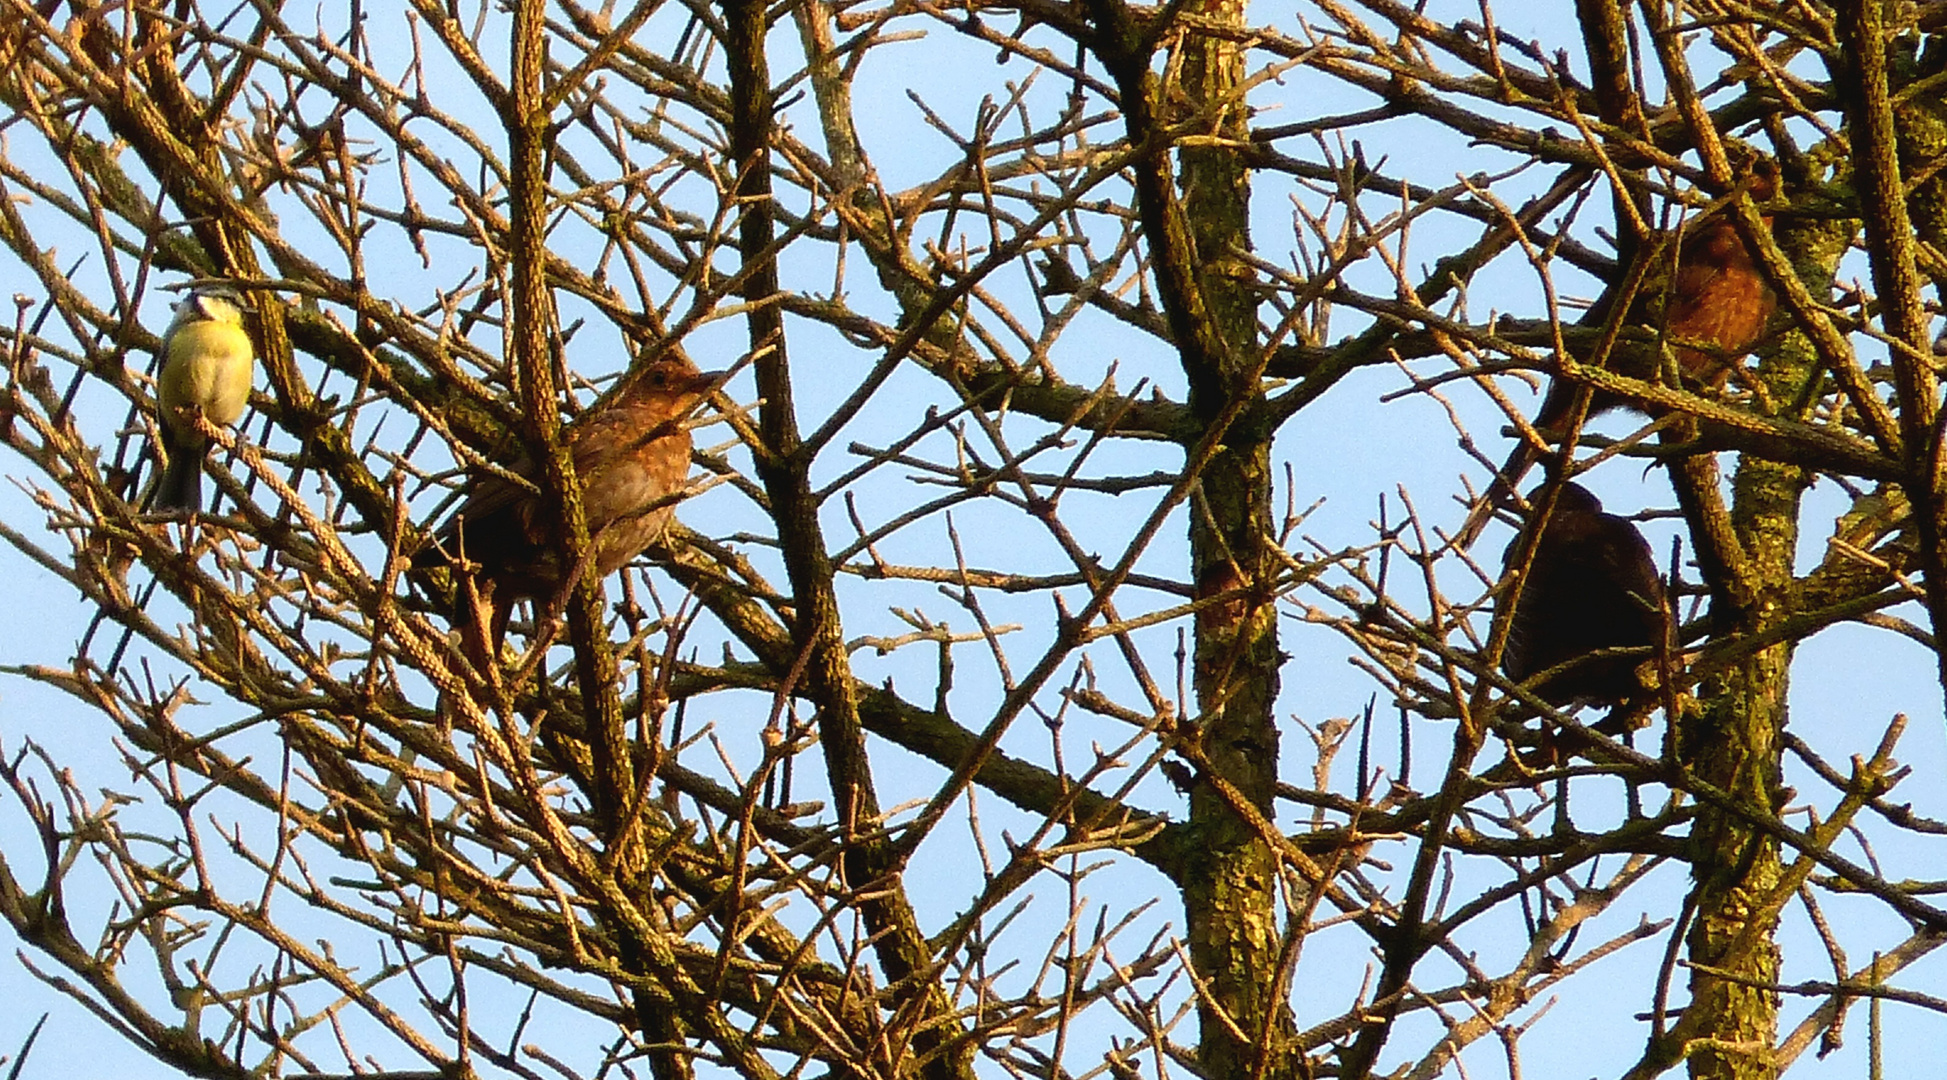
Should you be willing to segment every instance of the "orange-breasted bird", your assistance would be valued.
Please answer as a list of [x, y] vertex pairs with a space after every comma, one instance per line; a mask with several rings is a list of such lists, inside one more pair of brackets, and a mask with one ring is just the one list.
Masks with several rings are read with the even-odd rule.
[[[1677, 252], [1676, 265], [1666, 287], [1651, 285], [1640, 290], [1631, 308], [1629, 322], [1661, 326], [1686, 387], [1721, 389], [1745, 357], [1759, 343], [1778, 299], [1728, 214], [1719, 214], [1688, 228]], [[1542, 452], [1525, 439], [1516, 447], [1456, 535], [1459, 546], [1470, 546]], [[1549, 440], [1564, 437], [1579, 387], [1568, 379], [1553, 379], [1532, 425]], [[1638, 379], [1657, 382], [1660, 357], [1657, 349], [1614, 349], [1607, 358], [1607, 369]], [[1638, 404], [1610, 393], [1593, 391], [1585, 420], [1617, 408], [1642, 409]], [[1764, 161], [1748, 182], [1753, 198], [1768, 199], [1775, 193], [1775, 167]], [[1606, 296], [1581, 320], [1584, 325], [1600, 325], [1607, 318], [1611, 299]]]
[[[702, 399], [722, 381], [719, 373], [702, 373], [680, 360], [661, 360], [628, 377], [618, 391], [574, 420], [565, 432], [582, 490], [582, 503], [590, 540], [586, 571], [604, 579], [635, 558], [662, 533], [689, 473], [692, 439], [685, 421]], [[549, 600], [561, 590], [573, 568], [559, 545], [556, 526], [545, 517], [539, 492], [489, 473], [476, 478], [460, 507], [413, 557], [412, 566], [420, 572], [448, 565], [456, 572], [452, 622], [462, 630], [471, 660], [482, 667], [498, 655], [514, 605], [525, 599]], [[523, 457], [508, 470], [529, 479], [539, 472], [532, 461]]]

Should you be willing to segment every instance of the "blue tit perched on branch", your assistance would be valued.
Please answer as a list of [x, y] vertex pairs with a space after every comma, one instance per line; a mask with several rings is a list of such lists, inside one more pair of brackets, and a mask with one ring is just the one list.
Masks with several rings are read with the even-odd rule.
[[243, 416], [254, 378], [255, 346], [243, 323], [245, 308], [238, 292], [222, 286], [198, 288], [176, 305], [175, 315], [163, 339], [163, 367], [156, 383], [165, 467], [152, 499], [155, 510], [197, 511], [201, 503], [202, 461], [208, 445], [195, 420], [197, 414], [212, 425], [231, 426]]

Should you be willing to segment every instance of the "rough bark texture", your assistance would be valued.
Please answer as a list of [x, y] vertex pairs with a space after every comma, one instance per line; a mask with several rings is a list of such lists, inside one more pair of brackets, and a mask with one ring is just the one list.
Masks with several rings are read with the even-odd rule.
[[[1231, 147], [1196, 147], [1181, 151], [1180, 190], [1205, 311], [1221, 353], [1187, 358], [1191, 413], [1208, 425], [1229, 410], [1237, 414], [1190, 503], [1190, 557], [1202, 608], [1195, 623], [1194, 680], [1205, 779], [1190, 791], [1190, 827], [1197, 840], [1184, 870], [1184, 900], [1192, 956], [1209, 996], [1200, 1003], [1200, 1064], [1210, 1076], [1293, 1076], [1292, 1018], [1279, 963], [1279, 868], [1270, 843], [1231, 803], [1239, 795], [1272, 820], [1280, 737], [1274, 712], [1281, 664], [1273, 583], [1280, 566], [1271, 552], [1271, 433], [1263, 425], [1257, 304], [1241, 255], [1253, 250], [1249, 228], [1250, 180], [1244, 157]], [[1232, 41], [1190, 32], [1180, 41], [1182, 106], [1210, 135], [1246, 139], [1248, 115], [1242, 99], [1244, 52]], [[1242, 29], [1245, 6], [1240, 0], [1210, 0], [1198, 10], [1221, 27]], [[1218, 779], [1233, 790], [1219, 793]]]

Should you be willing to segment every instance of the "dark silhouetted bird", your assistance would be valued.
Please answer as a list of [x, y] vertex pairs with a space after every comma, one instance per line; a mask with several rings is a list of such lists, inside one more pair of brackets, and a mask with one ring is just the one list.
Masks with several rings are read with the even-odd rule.
[[[692, 441], [684, 420], [721, 379], [719, 375], [701, 373], [681, 362], [665, 359], [630, 377], [612, 397], [582, 414], [565, 431], [578, 477], [590, 545], [586, 570], [601, 579], [619, 570], [657, 539], [672, 513], [674, 496], [682, 491], [688, 474]], [[476, 478], [462, 505], [413, 558], [413, 568], [422, 571], [449, 566], [456, 570], [452, 623], [461, 628], [471, 658], [483, 671], [488, 660], [498, 656], [513, 607], [523, 599], [549, 600], [563, 587], [571, 570], [553, 522], [546, 519], [540, 493], [490, 473]], [[539, 471], [524, 457], [508, 470], [529, 479]]]
[[[1661, 327], [1686, 386], [1720, 390], [1748, 353], [1758, 344], [1778, 299], [1727, 213], [1704, 220], [1687, 231], [1679, 248], [1674, 272], [1667, 277], [1668, 288], [1649, 282], [1638, 293], [1628, 322]], [[1470, 546], [1541, 453], [1525, 440], [1516, 447], [1456, 536], [1461, 547]], [[1579, 387], [1566, 379], [1554, 379], [1532, 424], [1546, 439], [1564, 438]], [[1611, 351], [1606, 366], [1619, 374], [1652, 382], [1658, 381], [1659, 350], [1620, 347]], [[1593, 391], [1585, 420], [1616, 408], [1641, 409], [1638, 404], [1609, 393]], [[1768, 199], [1775, 193], [1775, 168], [1765, 161], [1748, 182], [1755, 199]], [[1607, 318], [1611, 300], [1607, 295], [1580, 320], [1583, 325], [1601, 325]]]
[[202, 468], [208, 442], [194, 420], [198, 415], [214, 426], [233, 426], [244, 413], [254, 378], [256, 350], [243, 321], [245, 309], [239, 294], [226, 286], [198, 287], [176, 305], [174, 317], [162, 341], [163, 362], [156, 384], [163, 470], [152, 496], [152, 506], [159, 511], [196, 511], [200, 509]]
[[[1636, 670], [1651, 654], [1593, 657], [1589, 654], [1606, 649], [1652, 649], [1664, 643], [1668, 630], [1665, 590], [1647, 542], [1631, 521], [1603, 512], [1599, 499], [1578, 484], [1563, 484], [1538, 542], [1530, 570], [1521, 588], [1501, 662], [1504, 673], [1517, 682], [1578, 660], [1529, 689], [1558, 708], [1581, 704], [1619, 705], [1644, 694]], [[1518, 541], [1509, 545], [1503, 571], [1518, 549]]]

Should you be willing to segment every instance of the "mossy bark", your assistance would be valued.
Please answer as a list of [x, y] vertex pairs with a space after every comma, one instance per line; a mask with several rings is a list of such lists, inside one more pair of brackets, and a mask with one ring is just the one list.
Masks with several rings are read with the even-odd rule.
[[[1247, 139], [1243, 52], [1231, 41], [1191, 34], [1181, 41], [1180, 81], [1164, 90], [1221, 141], [1181, 150], [1179, 184], [1205, 316], [1219, 351], [1201, 357], [1186, 352], [1190, 410], [1205, 424], [1228, 412], [1235, 416], [1189, 508], [1192, 566], [1200, 597], [1210, 601], [1195, 621], [1194, 677], [1205, 778], [1190, 791], [1192, 844], [1183, 882], [1191, 955], [1208, 995], [1201, 1000], [1200, 1062], [1208, 1076], [1289, 1076], [1295, 1065], [1292, 1020], [1279, 976], [1278, 865], [1270, 844], [1231, 805], [1240, 795], [1271, 821], [1279, 747], [1274, 711], [1280, 664], [1275, 607], [1268, 601], [1277, 564], [1268, 547], [1271, 542], [1271, 433], [1261, 419], [1257, 305], [1240, 255], [1249, 250], [1250, 177], [1242, 157], [1221, 142]], [[1232, 0], [1199, 4], [1199, 14], [1227, 26], [1243, 27], [1244, 4]]]
[[[1763, 987], [1778, 982], [1781, 954], [1776, 939], [1781, 855], [1775, 838], [1755, 826], [1749, 814], [1771, 817], [1781, 808], [1781, 732], [1788, 718], [1787, 698], [1793, 645], [1787, 642], [1759, 651], [1734, 668], [1711, 677], [1698, 688], [1698, 705], [1682, 717], [1675, 731], [1677, 759], [1736, 806], [1701, 805], [1691, 839], [1694, 914], [1687, 937], [1691, 999], [1670, 1050], [1687, 1055], [1691, 1075], [1702, 1080], [1755, 1080], [1777, 1075], [1769, 1052], [1777, 1038], [1779, 995]], [[1811, 476], [1803, 467], [1748, 457], [1741, 458], [1733, 483], [1732, 522], [1750, 587], [1736, 610], [1712, 612], [1719, 634], [1763, 634], [1796, 610], [1793, 576], [1801, 498]], [[1791, 334], [1758, 364], [1756, 407], [1795, 415], [1809, 408], [1808, 381], [1822, 378], [1816, 356], [1803, 335]], [[1781, 223], [1776, 239], [1809, 287], [1824, 289], [1850, 236], [1850, 225], [1827, 222]]]

